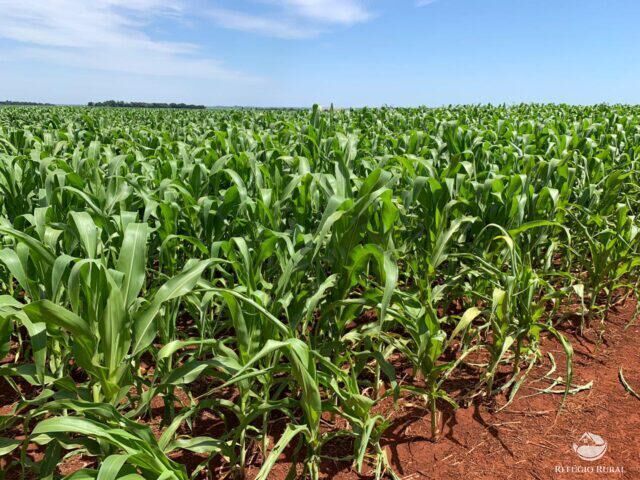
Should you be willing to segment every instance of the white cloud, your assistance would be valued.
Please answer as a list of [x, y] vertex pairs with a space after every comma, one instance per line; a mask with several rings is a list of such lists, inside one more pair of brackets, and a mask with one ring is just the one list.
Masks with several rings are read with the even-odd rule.
[[275, 0], [273, 1], [293, 13], [319, 22], [334, 23], [349, 25], [369, 20], [372, 16], [358, 0]]
[[308, 38], [317, 36], [320, 32], [318, 29], [299, 26], [293, 22], [272, 17], [267, 17], [249, 14], [233, 10], [220, 8], [215, 8], [208, 11], [210, 17], [219, 25], [229, 29], [255, 33], [267, 36], [290, 39], [299, 38]]
[[423, 7], [434, 3], [438, 0], [416, 0], [416, 6], [419, 7]]
[[190, 43], [152, 39], [144, 30], [157, 17], [177, 17], [183, 14], [184, 6], [176, 0], [45, 0], [0, 0], [0, 38], [19, 42], [21, 46], [8, 52], [10, 56], [20, 55], [58, 64], [76, 67], [147, 75], [176, 76], [200, 78], [242, 78], [241, 74], [226, 67], [217, 61], [200, 55], [198, 46]]
[[223, 8], [213, 8], [209, 10], [209, 16], [219, 25], [225, 28], [243, 31], [280, 38], [306, 38], [315, 37], [324, 32], [331, 26], [349, 26], [369, 20], [373, 15], [365, 8], [360, 0], [257, 0], [271, 6], [270, 12], [260, 14], [250, 14], [242, 11]]

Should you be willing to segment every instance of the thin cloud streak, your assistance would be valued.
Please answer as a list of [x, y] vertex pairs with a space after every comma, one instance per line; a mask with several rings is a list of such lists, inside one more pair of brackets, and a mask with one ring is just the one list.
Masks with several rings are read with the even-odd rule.
[[273, 2], [279, 4], [285, 9], [296, 15], [320, 22], [327, 23], [351, 25], [369, 20], [373, 16], [366, 9], [359, 0], [277, 0]]
[[0, 38], [16, 42], [20, 46], [9, 49], [9, 57], [19, 51], [29, 57], [72, 67], [123, 72], [145, 75], [176, 76], [218, 79], [243, 79], [244, 75], [225, 66], [220, 62], [201, 55], [199, 46], [192, 43], [155, 40], [145, 33], [144, 29], [154, 19], [161, 17], [180, 17], [184, 11], [183, 5], [175, 0], [99, 0], [88, 2], [81, 0], [50, 0], [43, 2], [32, 0], [0, 0]]
[[249, 32], [272, 37], [287, 39], [293, 39], [312, 38], [318, 36], [321, 30], [314, 28], [305, 28], [295, 24], [295, 22], [268, 17], [248, 14], [234, 10], [218, 8], [214, 8], [207, 12], [208, 16], [221, 27], [234, 30]]
[[330, 27], [339, 26], [350, 26], [370, 20], [374, 16], [363, 5], [360, 0], [260, 0], [265, 4], [272, 7], [269, 12], [262, 14], [251, 14], [237, 9], [217, 8], [212, 8], [207, 11], [207, 15], [219, 26], [228, 29], [254, 33], [260, 35], [286, 39], [292, 39], [315, 38], [328, 31]]

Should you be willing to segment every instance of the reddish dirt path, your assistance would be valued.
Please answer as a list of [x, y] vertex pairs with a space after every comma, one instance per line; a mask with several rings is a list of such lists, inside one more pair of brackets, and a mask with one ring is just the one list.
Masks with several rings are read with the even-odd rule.
[[[625, 378], [640, 393], [640, 327], [635, 325], [623, 330], [635, 311], [635, 302], [630, 300], [610, 313], [602, 343], [597, 344], [598, 333], [593, 329], [586, 329], [584, 337], [578, 338], [570, 325], [563, 333], [570, 339], [574, 349], [574, 384], [581, 385], [593, 381], [592, 388], [569, 396], [558, 415], [562, 395], [546, 394], [531, 395], [551, 384], [540, 379], [550, 370], [551, 362], [547, 356], [532, 370], [513, 403], [495, 414], [496, 407], [481, 402], [445, 414], [442, 436], [438, 443], [431, 442], [428, 412], [400, 403], [394, 424], [388, 431], [384, 443], [396, 473], [404, 480], [439, 479], [522, 480], [526, 479], [621, 478], [632, 480], [640, 479], [640, 401], [626, 392], [618, 378], [618, 369], [623, 366]], [[589, 462], [580, 459], [571, 447], [587, 431], [604, 437], [608, 444], [607, 452], [600, 460]], [[371, 479], [371, 468], [366, 468], [360, 476], [347, 465], [325, 462], [321, 469], [323, 478], [341, 480]], [[565, 375], [564, 353], [559, 343], [554, 338], [543, 338], [542, 350], [553, 354], [558, 368], [551, 378]], [[283, 460], [271, 473], [270, 478], [285, 479], [289, 465]], [[613, 468], [612, 472], [603, 473], [602, 468]], [[504, 403], [504, 399], [497, 399], [498, 406]], [[583, 469], [594, 469], [592, 473]]]

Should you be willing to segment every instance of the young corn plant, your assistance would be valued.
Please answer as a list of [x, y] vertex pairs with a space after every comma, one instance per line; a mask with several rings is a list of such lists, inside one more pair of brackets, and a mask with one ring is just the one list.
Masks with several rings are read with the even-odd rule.
[[[270, 478], [282, 454], [294, 465], [289, 476], [319, 477], [324, 462], [343, 462], [365, 475], [370, 465], [376, 478], [394, 477], [397, 466], [387, 453], [385, 431], [395, 422], [394, 411], [380, 409], [409, 395], [423, 399], [437, 439], [440, 408], [460, 403], [446, 383], [464, 364], [478, 372], [476, 394], [509, 391], [509, 403], [540, 356], [540, 337], [546, 332], [563, 345], [568, 360], [567, 391], [571, 382], [571, 347], [556, 328], [579, 307], [585, 329], [596, 314], [605, 330], [608, 312], [637, 292], [640, 251], [638, 239], [640, 123], [637, 106], [525, 105], [503, 106], [281, 110], [219, 109], [203, 111], [67, 107], [0, 108], [0, 358], [0, 376], [19, 399], [0, 415], [0, 452], [11, 474], [57, 479], [67, 454], [88, 456], [93, 464], [69, 475], [68, 479], [248, 477], [252, 460], [260, 478]], [[340, 460], [328, 457], [333, 442], [347, 438], [353, 445]], [[168, 459], [187, 452], [199, 455], [188, 469]], [[201, 429], [210, 416], [227, 427], [221, 434]], [[30, 456], [28, 442], [40, 443], [44, 458], [40, 466]], [[157, 440], [145, 425], [156, 419], [164, 430]], [[487, 364], [479, 371], [474, 352], [486, 353]], [[392, 366], [406, 363], [414, 370], [408, 377]], [[26, 440], [13, 439], [18, 424], [25, 431]]]

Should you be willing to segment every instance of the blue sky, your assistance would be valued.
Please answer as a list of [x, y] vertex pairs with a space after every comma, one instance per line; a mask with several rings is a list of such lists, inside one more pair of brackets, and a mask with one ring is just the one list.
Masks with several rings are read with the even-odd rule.
[[316, 103], [354, 106], [537, 102], [595, 103], [610, 102], [640, 103], [640, 28], [640, 1], [630, 0], [91, 0], [0, 0], [0, 98], [73, 103], [110, 99], [187, 102], [211, 105], [306, 106]]

